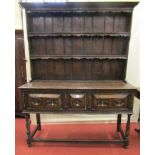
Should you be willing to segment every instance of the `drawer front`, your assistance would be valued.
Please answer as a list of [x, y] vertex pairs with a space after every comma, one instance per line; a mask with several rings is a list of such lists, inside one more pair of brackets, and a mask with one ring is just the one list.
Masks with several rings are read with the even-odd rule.
[[93, 97], [93, 101], [92, 108], [96, 110], [107, 109], [115, 109], [128, 108], [128, 101], [129, 95], [127, 94], [94, 94]]
[[86, 109], [86, 95], [84, 94], [69, 94], [67, 98], [69, 99], [67, 99], [68, 103], [68, 106], [70, 110], [79, 110], [77, 109], [82, 110]]
[[29, 108], [38, 109], [45, 109], [60, 110], [62, 109], [61, 96], [60, 94], [29, 94], [28, 99], [28, 106]]

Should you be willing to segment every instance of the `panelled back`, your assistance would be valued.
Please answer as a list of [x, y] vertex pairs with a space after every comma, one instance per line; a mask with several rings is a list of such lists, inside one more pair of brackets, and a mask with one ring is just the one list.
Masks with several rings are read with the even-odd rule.
[[32, 72], [32, 79], [39, 80], [41, 79], [48, 80], [52, 79], [59, 80], [124, 80], [126, 71], [127, 58], [128, 54], [128, 46], [130, 37], [131, 17], [131, 12], [125, 11], [115, 12], [111, 11], [103, 12], [98, 11], [92, 12], [92, 8], [87, 7], [85, 11], [84, 6], [81, 12], [76, 10], [71, 12], [63, 11], [62, 10], [57, 12], [55, 11], [43, 12], [29, 12], [27, 13], [29, 45], [30, 49], [30, 53]]

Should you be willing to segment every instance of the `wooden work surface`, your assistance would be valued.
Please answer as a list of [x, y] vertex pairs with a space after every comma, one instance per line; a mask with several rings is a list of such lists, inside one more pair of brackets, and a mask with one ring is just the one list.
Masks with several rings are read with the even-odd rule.
[[128, 90], [133, 90], [137, 89], [133, 86], [129, 84], [122, 81], [112, 80], [102, 80], [86, 81], [70, 80], [66, 81], [58, 80], [35, 80], [31, 82], [21, 86], [20, 88], [23, 89], [92, 89], [90, 90], [97, 89], [103, 89], [107, 90], [111, 89]]

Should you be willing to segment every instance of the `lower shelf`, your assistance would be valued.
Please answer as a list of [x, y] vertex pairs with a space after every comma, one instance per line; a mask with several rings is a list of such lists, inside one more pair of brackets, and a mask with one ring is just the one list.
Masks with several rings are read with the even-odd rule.
[[32, 142], [46, 142], [61, 143], [100, 143], [105, 144], [114, 143], [118, 143], [123, 144], [124, 142], [124, 140], [110, 140], [106, 139], [108, 140], [103, 140], [89, 139], [82, 139], [84, 140], [80, 139], [69, 139], [71, 140], [67, 139], [44, 139], [38, 138], [34, 138], [33, 137]]

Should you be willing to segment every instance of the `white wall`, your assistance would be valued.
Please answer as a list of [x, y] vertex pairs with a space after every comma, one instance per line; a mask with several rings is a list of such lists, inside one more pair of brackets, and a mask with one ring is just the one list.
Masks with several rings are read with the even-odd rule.
[[[132, 27], [131, 32], [131, 38], [129, 48], [128, 62], [127, 65], [126, 81], [130, 83], [135, 86], [140, 88], [140, 45], [139, 47], [140, 41], [140, 30], [139, 25], [140, 25], [139, 21], [140, 17], [140, 5], [137, 5], [134, 10], [133, 15]], [[134, 98], [134, 107], [133, 116], [133, 120], [137, 120], [137, 118], [139, 114], [139, 105], [140, 101], [136, 98]]]
[[[139, 46], [139, 5], [134, 9], [132, 25], [131, 38], [129, 49], [129, 54], [127, 68], [126, 80], [133, 85], [137, 87], [140, 87], [140, 68], [139, 51], [140, 53]], [[116, 116], [114, 115], [103, 115], [98, 115], [94, 117], [93, 115], [77, 115], [79, 114], [74, 115], [70, 114], [71, 115], [61, 115], [53, 114], [47, 115], [49, 114], [43, 114], [42, 116], [41, 114], [42, 121], [43, 123], [68, 122], [80, 122], [85, 121], [89, 122], [97, 121], [99, 122], [116, 121]], [[16, 0], [16, 29], [21, 29], [22, 27], [21, 9], [20, 9], [18, 4], [18, 0]], [[132, 121], [137, 121], [138, 116], [139, 112], [139, 100], [135, 98], [134, 101], [134, 112], [132, 117]], [[97, 2], [98, 1], [108, 1], [106, 0], [67, 0], [70, 1], [93, 1]], [[33, 114], [31, 115], [32, 123], [35, 123], [35, 115]], [[133, 1], [137, 1], [135, 0], [107, 0], [110, 1]], [[127, 117], [123, 117], [124, 121], [126, 118]], [[27, 72], [30, 72], [28, 69]]]
[[22, 29], [22, 13], [21, 8], [18, 2], [19, 2], [19, 0], [15, 0], [15, 29]]

